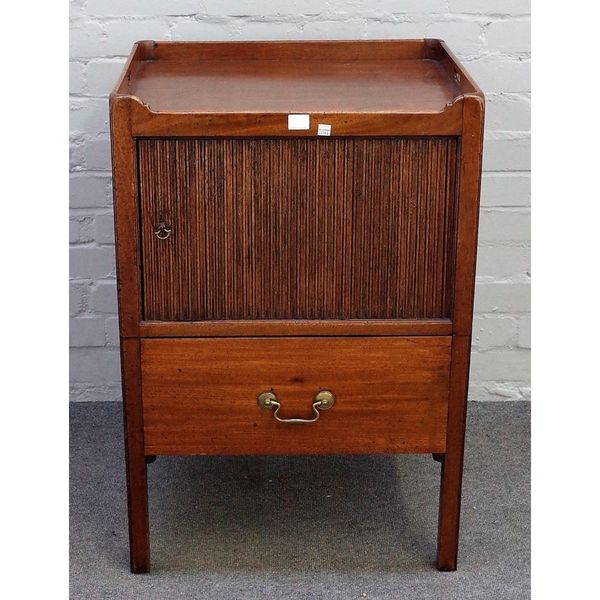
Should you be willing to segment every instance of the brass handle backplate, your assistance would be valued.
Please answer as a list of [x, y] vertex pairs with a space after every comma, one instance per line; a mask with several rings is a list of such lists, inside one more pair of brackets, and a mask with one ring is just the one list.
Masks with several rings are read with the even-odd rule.
[[165, 222], [161, 221], [158, 225], [156, 230], [154, 232], [157, 238], [161, 239], [162, 240], [167, 239], [170, 235], [172, 230], [169, 227]]
[[278, 416], [281, 405], [274, 392], [268, 391], [262, 392], [258, 397], [258, 404], [261, 409], [275, 409], [273, 415], [278, 422], [290, 424], [308, 424], [316, 422], [320, 416], [320, 410], [326, 410], [332, 407], [335, 402], [335, 397], [332, 392], [325, 390], [321, 390], [315, 396], [312, 405], [313, 412], [315, 416], [311, 419], [295, 418], [290, 418], [284, 419]]

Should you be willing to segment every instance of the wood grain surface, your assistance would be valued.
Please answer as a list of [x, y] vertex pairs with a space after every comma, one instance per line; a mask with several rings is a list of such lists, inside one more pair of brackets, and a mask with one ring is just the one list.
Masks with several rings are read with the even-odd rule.
[[137, 182], [137, 156], [135, 140], [131, 137], [130, 104], [126, 99], [117, 98], [110, 101], [111, 151], [112, 164], [116, 262], [120, 336], [135, 337], [139, 334], [139, 323], [142, 317], [141, 257], [140, 250], [139, 213], [139, 200]]
[[[410, 135], [460, 135], [462, 128], [462, 98], [478, 89], [440, 40], [373, 40], [368, 41], [200, 42], [140, 42], [135, 45], [123, 74], [110, 97], [130, 101], [131, 131], [136, 136], [316, 136], [318, 123], [329, 123], [335, 136]], [[305, 131], [288, 131], [287, 115], [294, 112], [310, 113], [311, 126]]]
[[[117, 258], [131, 563], [132, 572], [147, 572], [150, 564], [146, 462], [157, 454], [309, 454], [414, 452], [433, 453], [442, 463], [437, 564], [439, 570], [456, 570], [476, 255], [484, 105], [483, 93], [443, 41], [411, 40], [255, 42], [137, 42], [110, 97]], [[272, 390], [281, 402], [281, 417], [309, 418], [315, 393], [325, 388], [336, 394], [336, 404], [311, 425], [284, 425], [256, 403], [259, 392]], [[308, 130], [288, 130], [287, 115], [292, 111], [311, 115]], [[173, 230], [170, 237], [160, 242], [153, 233], [161, 219]], [[332, 137], [316, 137], [319, 122], [332, 125]]]
[[[149, 454], [308, 454], [410, 452], [444, 452], [447, 411], [451, 337], [410, 338], [299, 338], [251, 339], [246, 338], [142, 340], [142, 370], [145, 452]], [[263, 391], [273, 390], [282, 403], [282, 417], [310, 418], [312, 402], [316, 393], [324, 388], [336, 395], [336, 404], [311, 425], [292, 425], [275, 422], [271, 411], [258, 408], [257, 397]]]
[[458, 224], [457, 229], [458, 244], [455, 277], [456, 282], [453, 318], [453, 344], [447, 434], [447, 447], [442, 467], [439, 517], [437, 567], [441, 570], [453, 571], [457, 567], [463, 464], [468, 391], [475, 275], [476, 269], [477, 240], [482, 157], [484, 108], [483, 97], [474, 96], [465, 99], [464, 129], [463, 133]]
[[218, 337], [235, 336], [252, 337], [273, 336], [277, 337], [286, 336], [391, 336], [448, 335], [452, 333], [452, 323], [450, 319], [405, 320], [232, 320], [210, 321], [145, 321], [140, 324], [140, 334], [144, 337]]
[[142, 384], [140, 366], [140, 340], [133, 338], [121, 339], [120, 349], [121, 353], [123, 404], [125, 455], [127, 490], [127, 500], [130, 552], [130, 563], [131, 571], [137, 573], [147, 572], [150, 568], [150, 549], [147, 483], [147, 470], [144, 449], [142, 405]]
[[149, 61], [141, 63], [128, 89], [154, 112], [185, 113], [191, 112], [204, 113], [286, 113], [338, 112], [341, 106], [347, 112], [400, 112], [407, 113], [440, 112], [459, 95], [459, 89], [435, 60], [343, 60], [327, 62], [320, 60], [280, 60], [262, 61], [238, 58], [226, 61]]
[[[434, 138], [237, 140], [203, 139], [142, 140], [138, 141], [143, 247], [144, 318], [148, 320], [317, 319], [430, 319], [449, 317], [451, 311], [458, 143], [455, 137]], [[173, 234], [164, 241], [153, 234], [161, 220], [168, 224]]]

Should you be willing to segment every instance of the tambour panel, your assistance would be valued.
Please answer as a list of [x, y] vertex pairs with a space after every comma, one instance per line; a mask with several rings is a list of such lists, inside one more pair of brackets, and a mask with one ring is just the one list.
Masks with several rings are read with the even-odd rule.
[[[138, 145], [144, 316], [146, 320], [336, 319], [414, 319], [450, 317], [451, 308], [456, 208], [458, 137], [419, 137], [415, 138], [247, 139], [139, 139]], [[159, 240], [154, 231], [162, 220], [171, 231], [168, 238]]]

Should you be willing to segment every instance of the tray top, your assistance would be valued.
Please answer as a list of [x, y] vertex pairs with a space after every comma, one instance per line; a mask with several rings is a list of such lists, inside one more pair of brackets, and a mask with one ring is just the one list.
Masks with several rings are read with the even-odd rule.
[[114, 94], [134, 96], [155, 113], [311, 113], [315, 112], [356, 113], [440, 113], [465, 92], [464, 86], [451, 70], [456, 61], [441, 50], [437, 40], [385, 41], [360, 42], [139, 42], [140, 52], [134, 50]]
[[129, 91], [155, 112], [266, 112], [270, 113], [309, 112], [440, 112], [461, 92], [436, 61], [429, 60], [361, 61], [343, 61], [337, 62], [236, 60], [232, 61], [195, 61], [177, 63], [169, 61], [152, 61], [141, 63], [129, 85]]

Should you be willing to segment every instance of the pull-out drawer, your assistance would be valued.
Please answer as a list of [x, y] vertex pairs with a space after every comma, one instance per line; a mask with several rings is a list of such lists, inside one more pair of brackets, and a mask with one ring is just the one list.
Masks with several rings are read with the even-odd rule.
[[[422, 336], [418, 337], [320, 338], [143, 339], [141, 343], [144, 441], [146, 454], [282, 454], [436, 452], [445, 452], [451, 342], [450, 336]], [[312, 421], [308, 423], [282, 422], [290, 419]], [[265, 392], [262, 405], [257, 399]]]

